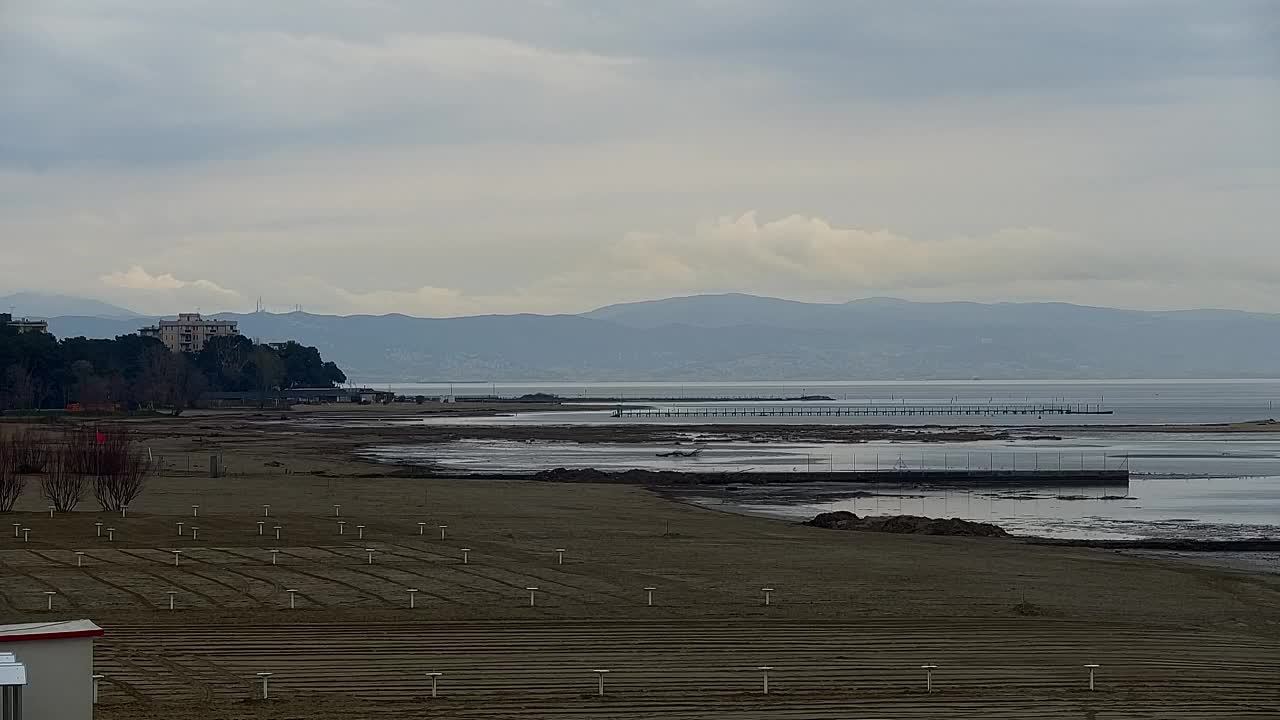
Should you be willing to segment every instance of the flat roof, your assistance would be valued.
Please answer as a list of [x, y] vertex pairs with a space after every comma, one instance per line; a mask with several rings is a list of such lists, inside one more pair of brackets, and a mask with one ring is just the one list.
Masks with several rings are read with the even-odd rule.
[[76, 638], [101, 637], [105, 632], [92, 621], [85, 619], [68, 621], [0, 625], [0, 643]]

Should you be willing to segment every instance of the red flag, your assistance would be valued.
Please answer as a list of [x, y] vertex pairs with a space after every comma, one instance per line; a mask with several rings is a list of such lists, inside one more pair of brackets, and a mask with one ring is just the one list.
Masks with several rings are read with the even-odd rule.
[[100, 431], [97, 431], [96, 436], [97, 444], [101, 445], [105, 444], [106, 437], [104, 433]]

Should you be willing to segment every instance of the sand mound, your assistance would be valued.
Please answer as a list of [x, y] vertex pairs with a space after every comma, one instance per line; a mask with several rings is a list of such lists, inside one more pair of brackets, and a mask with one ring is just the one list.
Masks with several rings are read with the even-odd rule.
[[979, 537], [1007, 537], [1008, 533], [998, 526], [992, 524], [973, 522], [954, 518], [944, 519], [937, 519], [911, 515], [860, 517], [849, 511], [838, 511], [821, 514], [806, 522], [807, 525], [831, 529], [910, 534]]

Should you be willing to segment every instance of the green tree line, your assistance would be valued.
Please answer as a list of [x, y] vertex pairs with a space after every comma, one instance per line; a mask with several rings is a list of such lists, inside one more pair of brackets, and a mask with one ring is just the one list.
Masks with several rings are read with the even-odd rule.
[[60, 340], [48, 333], [18, 333], [12, 327], [0, 327], [0, 410], [59, 409], [76, 402], [87, 408], [117, 406], [130, 409], [163, 408], [179, 412], [196, 404], [205, 392], [257, 392], [263, 396], [281, 389], [300, 387], [333, 387], [346, 381], [346, 376], [334, 363], [324, 361], [316, 348], [294, 343], [260, 345], [242, 336], [213, 337], [199, 353], [170, 352], [158, 339], [129, 335], [108, 339], [69, 338]]

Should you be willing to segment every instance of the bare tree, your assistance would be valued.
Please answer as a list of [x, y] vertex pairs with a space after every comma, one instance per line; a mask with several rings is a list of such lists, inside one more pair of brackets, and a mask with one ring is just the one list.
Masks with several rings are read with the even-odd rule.
[[72, 512], [83, 498], [86, 490], [86, 478], [80, 459], [75, 454], [75, 450], [69, 445], [64, 445], [56, 452], [50, 453], [45, 474], [41, 478], [41, 490], [43, 495], [55, 508], [58, 512]]
[[25, 488], [26, 478], [17, 472], [16, 463], [12, 443], [0, 436], [0, 512], [11, 512], [16, 502]]
[[93, 479], [95, 497], [104, 510], [115, 511], [127, 506], [140, 495], [145, 485], [145, 480], [152, 466], [141, 448], [136, 447], [128, 431], [110, 431], [96, 430], [91, 433], [81, 432], [86, 439], [78, 439], [73, 458], [83, 466], [88, 465], [91, 469], [89, 473]]
[[10, 442], [16, 473], [21, 475], [38, 474], [44, 471], [49, 456], [48, 439], [41, 434], [30, 429], [26, 429], [12, 437]]

